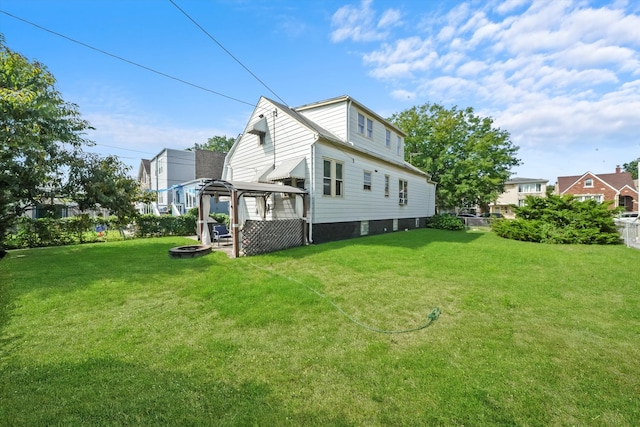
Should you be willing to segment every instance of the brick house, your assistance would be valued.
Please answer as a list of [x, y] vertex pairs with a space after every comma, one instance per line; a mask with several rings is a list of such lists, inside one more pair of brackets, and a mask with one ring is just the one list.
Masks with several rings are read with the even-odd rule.
[[569, 194], [573, 195], [580, 200], [592, 199], [601, 202], [612, 200], [611, 208], [623, 207], [625, 211], [638, 211], [638, 194], [636, 186], [630, 173], [621, 171], [621, 167], [617, 165], [615, 173], [601, 174], [595, 174], [587, 171], [584, 175], [559, 177], [555, 189], [556, 194], [562, 195]]

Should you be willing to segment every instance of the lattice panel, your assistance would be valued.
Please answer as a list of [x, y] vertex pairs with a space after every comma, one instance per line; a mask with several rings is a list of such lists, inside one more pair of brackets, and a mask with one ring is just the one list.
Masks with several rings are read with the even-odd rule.
[[244, 225], [242, 232], [242, 251], [244, 255], [248, 256], [277, 251], [293, 247], [304, 245], [304, 220], [298, 219], [293, 219], [289, 220], [277, 220], [267, 221], [247, 220]]

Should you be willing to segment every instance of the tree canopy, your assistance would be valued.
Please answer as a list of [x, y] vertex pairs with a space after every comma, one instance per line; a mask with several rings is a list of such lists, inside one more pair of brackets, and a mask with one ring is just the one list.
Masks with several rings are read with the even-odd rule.
[[187, 149], [188, 151], [203, 150], [207, 150], [226, 153], [230, 150], [236, 139], [232, 137], [228, 137], [226, 136], [216, 136], [209, 138], [205, 144], [195, 143], [193, 147]]
[[637, 159], [632, 161], [628, 163], [624, 163], [623, 166], [623, 170], [627, 172], [631, 173], [633, 179], [638, 179], [638, 162], [640, 158]]
[[437, 182], [436, 203], [439, 209], [481, 205], [486, 205], [495, 200], [504, 189], [504, 184], [511, 175], [511, 168], [520, 164], [520, 160], [516, 156], [518, 149], [511, 141], [507, 131], [494, 127], [492, 119], [475, 115], [472, 107], [461, 110], [454, 106], [448, 109], [441, 105], [427, 103], [395, 114], [390, 118], [391, 122], [406, 133], [405, 144], [405, 160], [431, 175], [432, 179]]
[[[0, 251], [6, 234], [16, 219], [24, 213], [26, 209], [39, 203], [45, 195], [49, 196], [77, 198], [83, 207], [94, 207], [107, 201], [92, 189], [92, 185], [104, 185], [108, 177], [115, 186], [105, 187], [114, 201], [117, 194], [131, 194], [130, 187], [136, 183], [132, 178], [127, 178], [124, 167], [116, 158], [109, 157], [102, 160], [83, 152], [83, 147], [92, 143], [85, 137], [85, 132], [92, 128], [88, 122], [82, 119], [77, 105], [64, 101], [60, 93], [55, 87], [55, 79], [44, 65], [36, 61], [32, 62], [5, 46], [4, 39], [0, 34]], [[70, 178], [76, 172], [85, 169], [83, 179], [74, 183]], [[115, 205], [102, 206], [115, 210]], [[121, 198], [117, 203], [124, 202], [127, 198]]]

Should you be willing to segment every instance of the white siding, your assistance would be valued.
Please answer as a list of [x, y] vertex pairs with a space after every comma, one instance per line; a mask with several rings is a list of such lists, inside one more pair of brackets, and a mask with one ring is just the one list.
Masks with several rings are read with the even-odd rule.
[[[279, 112], [275, 119], [272, 113], [275, 109], [273, 105], [263, 98], [258, 105], [247, 126], [248, 131], [259, 119], [258, 114], [264, 114], [267, 118], [268, 130], [265, 136], [264, 144], [260, 145], [258, 135], [249, 134], [246, 130], [228, 163], [229, 167], [223, 179], [241, 181], [252, 181], [258, 172], [270, 165], [277, 165], [286, 160], [297, 158], [307, 158], [307, 168], [310, 164], [310, 147], [314, 140], [314, 136], [312, 132], [284, 112]], [[308, 170], [306, 179], [308, 181]]]
[[[306, 160], [305, 187], [309, 189], [310, 183], [310, 173], [309, 175], [311, 145], [315, 139], [313, 132], [282, 111], [278, 111], [277, 117], [273, 115], [273, 111], [277, 108], [263, 97], [250, 119], [246, 129], [228, 162], [228, 167], [222, 179], [249, 182], [253, 181], [258, 173], [269, 166], [276, 166], [286, 160], [303, 158]], [[283, 198], [279, 195], [274, 195], [275, 209], [267, 213], [268, 219], [289, 218], [294, 216], [294, 210], [295, 198], [289, 199]], [[267, 119], [268, 130], [265, 136], [264, 144], [260, 145], [258, 136], [247, 132], [260, 120], [259, 114], [263, 114]], [[245, 198], [246, 209], [243, 213], [245, 219], [260, 219], [260, 211], [254, 198]]]
[[347, 111], [346, 102], [336, 103], [320, 106], [313, 109], [300, 111], [300, 114], [308, 118], [316, 124], [329, 131], [342, 140], [347, 142]]
[[[435, 186], [426, 181], [426, 177], [377, 158], [352, 152], [348, 147], [340, 148], [328, 143], [316, 142], [316, 134], [301, 122], [282, 110], [274, 117], [275, 104], [262, 97], [249, 121], [244, 133], [227, 160], [228, 164], [223, 179], [239, 181], [253, 181], [259, 172], [272, 165], [276, 166], [286, 160], [304, 158], [306, 162], [305, 188], [310, 192], [310, 215], [313, 223], [322, 223], [423, 217], [435, 214]], [[375, 121], [373, 138], [365, 138], [356, 134], [358, 109], [351, 105], [349, 116], [350, 137], [365, 150], [396, 163], [402, 162], [402, 156], [397, 156], [395, 149], [396, 132], [392, 130], [392, 148], [385, 148], [385, 127], [381, 121], [369, 116]], [[321, 106], [300, 113], [321, 127], [342, 138], [347, 135], [347, 101]], [[339, 197], [323, 196], [323, 158], [343, 162], [343, 195]], [[268, 127], [263, 146], [259, 142], [259, 137], [248, 132], [259, 119], [261, 113], [266, 118]], [[281, 199], [277, 196], [275, 202], [276, 209], [269, 214], [272, 218], [279, 217], [280, 209], [291, 212], [291, 200]], [[408, 204], [400, 205], [398, 192], [399, 178], [408, 181]], [[259, 207], [248, 198], [245, 216], [255, 218]], [[371, 171], [371, 190], [364, 190], [364, 170]], [[384, 197], [384, 175], [390, 176], [389, 197]], [[275, 161], [274, 156], [274, 138], [275, 142]]]
[[171, 195], [172, 191], [167, 191], [171, 186], [195, 179], [195, 153], [184, 150], [165, 149], [151, 160], [150, 164], [151, 180], [151, 189], [155, 191], [160, 191], [158, 197], [160, 206], [165, 206], [173, 202]]
[[[355, 105], [351, 103], [349, 115], [349, 140], [353, 145], [357, 147], [373, 153], [381, 158], [388, 159], [396, 162], [404, 160], [404, 149], [398, 156], [396, 148], [398, 134], [393, 128], [378, 120], [372, 115], [368, 115], [365, 110], [360, 109]], [[365, 128], [365, 135], [358, 133], [358, 113], [362, 114], [367, 118], [373, 120], [373, 134], [372, 138], [367, 137]], [[388, 128], [391, 132], [391, 142], [390, 147], [386, 147], [386, 131]]]
[[[424, 177], [374, 159], [363, 158], [350, 152], [319, 144], [316, 149], [315, 171], [313, 192], [315, 196], [313, 204], [313, 223], [319, 223], [400, 218], [409, 218], [429, 216], [435, 214], [435, 188], [433, 184], [429, 184]], [[324, 159], [329, 159], [343, 162], [344, 193], [342, 197], [323, 196], [323, 174], [322, 163]], [[408, 180], [408, 205], [399, 205], [399, 179]], [[372, 175], [372, 190], [363, 190], [364, 170], [371, 171]], [[386, 174], [390, 176], [389, 196], [385, 198], [384, 189], [384, 178]]]

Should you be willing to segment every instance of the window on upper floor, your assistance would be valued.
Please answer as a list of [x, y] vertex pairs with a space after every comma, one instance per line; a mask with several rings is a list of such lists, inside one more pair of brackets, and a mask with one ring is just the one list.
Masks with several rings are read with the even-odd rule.
[[584, 180], [584, 187], [587, 188], [593, 188], [594, 184], [593, 183], [593, 179], [589, 179], [591, 178]]
[[391, 131], [388, 129], [386, 129], [385, 147], [390, 148], [391, 144]]
[[525, 184], [519, 184], [518, 187], [518, 192], [521, 193], [540, 193], [542, 190], [542, 185], [539, 183], [527, 183]]
[[402, 139], [400, 136], [397, 136], [397, 155], [399, 156], [403, 154]]
[[369, 138], [373, 138], [373, 120], [361, 113], [358, 113], [358, 133], [366, 136]]
[[323, 194], [327, 196], [340, 197], [343, 195], [343, 163], [333, 160], [325, 159], [323, 162]]
[[372, 175], [371, 171], [364, 171], [363, 189], [365, 190], [369, 190], [369, 192], [372, 188]]
[[402, 205], [407, 205], [408, 201], [408, 181], [401, 179], [399, 179], [399, 204]]

